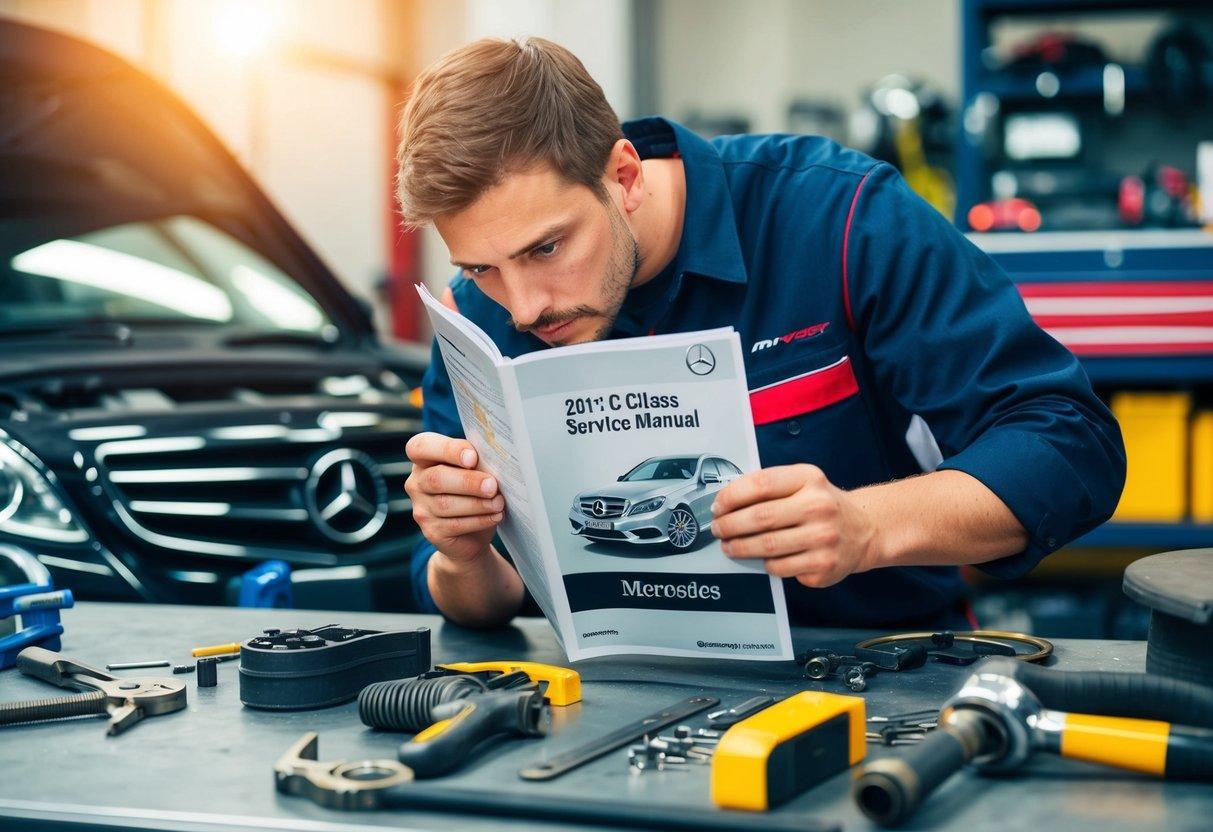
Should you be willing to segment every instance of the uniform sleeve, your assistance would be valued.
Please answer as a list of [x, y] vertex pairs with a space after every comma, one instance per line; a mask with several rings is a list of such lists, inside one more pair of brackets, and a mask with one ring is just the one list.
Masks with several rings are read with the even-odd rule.
[[1001, 579], [1015, 577], [1030, 571], [1043, 557], [1103, 522], [1113, 513], [1125, 480], [1125, 453], [1119, 427], [1105, 405], [1097, 398], [1077, 358], [1033, 322], [1015, 286], [1000, 268], [934, 209], [915, 195], [893, 168], [882, 164], [874, 168], [857, 188], [844, 241], [844, 282], [851, 317], [880, 388], [927, 422], [945, 458], [939, 468], [966, 472], [990, 488], [1008, 507], [1030, 535], [1025, 551], [977, 567]]
[[[432, 346], [431, 361], [422, 379], [423, 406], [423, 429], [459, 439], [465, 436], [454, 398], [448, 373], [436, 340]], [[422, 536], [414, 548], [409, 566], [413, 596], [417, 608], [421, 613], [442, 614], [429, 592], [427, 576], [429, 561], [437, 548]], [[520, 615], [542, 615], [527, 589]], [[510, 561], [510, 556], [500, 539], [495, 538], [494, 544], [500, 553]]]
[[[449, 378], [436, 340], [432, 347], [431, 362], [422, 379], [423, 409], [422, 417], [423, 429], [449, 436], [463, 438], [464, 434], [454, 399]], [[435, 614], [440, 612], [429, 591], [427, 577], [428, 562], [436, 550], [435, 546], [422, 536], [413, 550], [409, 568], [414, 601], [419, 612]]]

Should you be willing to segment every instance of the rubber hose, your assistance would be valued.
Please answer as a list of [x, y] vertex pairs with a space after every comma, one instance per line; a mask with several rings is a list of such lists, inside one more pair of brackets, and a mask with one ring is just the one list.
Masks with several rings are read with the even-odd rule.
[[1173, 725], [1170, 730], [1165, 767], [1165, 776], [1169, 779], [1195, 780], [1208, 782], [1213, 781], [1213, 731], [1205, 729], [1178, 725]]
[[434, 706], [483, 693], [486, 689], [485, 684], [473, 676], [458, 675], [421, 679], [409, 679], [374, 683], [363, 689], [358, 695], [358, 708], [361, 721], [369, 727], [385, 730], [415, 732], [423, 730], [434, 722], [430, 712]]
[[[1062, 671], [1010, 660], [989, 660], [999, 662], [998, 670], [1013, 676], [1031, 690], [1046, 708], [1070, 712], [1157, 720], [1196, 727], [1213, 728], [1213, 689], [1187, 681], [1143, 673], [1096, 671]], [[994, 669], [988, 662], [984, 667]]]

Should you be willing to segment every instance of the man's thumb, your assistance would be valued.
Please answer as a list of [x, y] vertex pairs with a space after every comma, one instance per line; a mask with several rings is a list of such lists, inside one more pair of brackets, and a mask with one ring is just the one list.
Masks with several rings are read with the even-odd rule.
[[459, 310], [452, 291], [449, 286], [444, 289], [442, 294], [441, 301], [442, 304], [451, 310], [458, 313]]

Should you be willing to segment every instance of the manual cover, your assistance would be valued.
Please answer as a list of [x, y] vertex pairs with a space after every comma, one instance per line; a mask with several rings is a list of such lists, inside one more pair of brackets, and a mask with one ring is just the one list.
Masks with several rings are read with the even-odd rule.
[[479, 453], [481, 468], [496, 477], [506, 503], [499, 534], [524, 581], [554, 629], [570, 660], [613, 654], [642, 654], [768, 660], [793, 658], [782, 583], [764, 571], [761, 561], [735, 561], [726, 556], [708, 528], [714, 496], [732, 479], [760, 467], [739, 340], [732, 328], [598, 342], [546, 349], [514, 359], [505, 358], [482, 330], [419, 287], [447, 369], [465, 434]]

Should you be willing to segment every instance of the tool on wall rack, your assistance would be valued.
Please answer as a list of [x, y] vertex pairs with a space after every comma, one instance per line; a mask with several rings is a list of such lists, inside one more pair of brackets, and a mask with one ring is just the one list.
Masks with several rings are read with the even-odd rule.
[[[45, 581], [0, 587], [0, 628], [7, 621], [10, 626], [0, 631], [0, 670], [14, 666], [18, 653], [30, 646], [39, 646], [56, 651], [61, 648], [61, 636], [64, 630], [60, 617], [60, 610], [73, 607], [74, 599], [70, 589], [55, 590], [47, 574]], [[15, 625], [14, 620], [19, 615], [21, 623], [19, 630]]]
[[970, 762], [983, 771], [1007, 773], [1022, 767], [1034, 752], [1041, 751], [1173, 779], [1213, 780], [1213, 690], [1185, 681], [1138, 673], [1057, 671], [998, 656], [981, 663], [939, 712], [939, 728], [903, 756], [880, 757], [865, 766], [852, 791], [859, 808], [872, 820], [883, 825], [895, 825], [909, 818], [936, 787]]
[[22, 673], [60, 687], [87, 691], [74, 696], [0, 703], [0, 725], [14, 724], [78, 716], [109, 714], [107, 733], [112, 736], [125, 731], [145, 717], [161, 715], [184, 709], [187, 703], [185, 684], [172, 678], [146, 677], [116, 677], [55, 652], [34, 646], [25, 649], [17, 656], [17, 666]]

